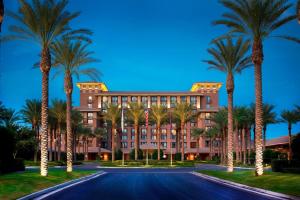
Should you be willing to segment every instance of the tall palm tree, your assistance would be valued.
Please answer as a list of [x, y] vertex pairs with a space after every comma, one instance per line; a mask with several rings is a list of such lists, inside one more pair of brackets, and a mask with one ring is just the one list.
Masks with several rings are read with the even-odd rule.
[[197, 156], [199, 156], [199, 146], [201, 137], [204, 135], [205, 131], [205, 129], [201, 128], [193, 128], [191, 131], [191, 136], [197, 140]]
[[110, 122], [111, 124], [111, 144], [112, 152], [111, 157], [113, 162], [115, 159], [115, 139], [117, 132], [116, 130], [117, 122], [120, 118], [121, 112], [121, 110], [118, 105], [110, 104], [108, 104], [107, 107], [107, 112], [104, 113], [104, 119]]
[[69, 26], [70, 22], [79, 15], [79, 12], [71, 13], [65, 10], [68, 2], [67, 0], [61, 0], [57, 1], [51, 0], [32, 0], [30, 4], [27, 0], [19, 0], [20, 6], [17, 13], [13, 13], [9, 12], [8, 14], [20, 24], [10, 26], [9, 29], [12, 35], [3, 38], [6, 40], [10, 40], [15, 39], [33, 41], [38, 44], [41, 48], [40, 54], [41, 58], [39, 64], [42, 75], [42, 100], [41, 123], [41, 166], [40, 170], [42, 176], [47, 176], [48, 172], [48, 163], [47, 165], [48, 151], [47, 145], [48, 139], [48, 98], [49, 76], [51, 65], [50, 47], [53, 42], [60, 37], [68, 36], [69, 37], [81, 37], [80, 34], [88, 31], [82, 29], [80, 30], [71, 30]]
[[66, 118], [66, 102], [62, 100], [58, 99], [54, 99], [51, 101], [51, 105], [52, 105], [50, 109], [49, 115], [55, 119], [56, 119], [57, 123], [58, 138], [57, 141], [58, 146], [57, 150], [57, 158], [60, 162], [61, 158], [61, 144], [62, 138], [61, 140], [62, 130], [62, 125]]
[[[21, 110], [20, 111], [21, 114], [24, 121], [25, 122], [31, 124], [32, 131], [36, 132], [35, 133], [35, 142], [37, 147], [39, 143], [39, 132], [41, 112], [41, 101], [37, 99], [27, 99], [25, 104]], [[38, 161], [37, 160], [38, 148], [35, 148], [34, 158], [34, 162]]]
[[264, 141], [263, 145], [263, 149], [265, 150], [266, 142], [266, 136], [267, 126], [270, 124], [274, 124], [278, 122], [278, 120], [276, 118], [276, 112], [274, 110], [275, 106], [273, 105], [264, 103], [263, 106], [263, 141]]
[[92, 52], [87, 50], [88, 44], [90, 43], [84, 43], [80, 40], [73, 41], [69, 38], [64, 38], [61, 40], [57, 40], [51, 47], [53, 58], [54, 63], [53, 65], [58, 69], [56, 75], [63, 73], [64, 75], [64, 87], [66, 95], [67, 102], [66, 113], [66, 120], [67, 142], [67, 172], [72, 172], [72, 143], [73, 139], [72, 132], [71, 119], [72, 103], [73, 81], [73, 75], [77, 78], [81, 75], [86, 75], [95, 81], [99, 80], [100, 72], [94, 68], [81, 69], [82, 66], [96, 61], [95, 59], [91, 57]]
[[299, 121], [296, 111], [293, 111], [285, 110], [281, 112], [281, 115], [282, 121], [287, 123], [288, 125], [289, 144], [289, 147], [288, 160], [291, 160], [292, 158], [292, 151], [291, 147], [292, 139], [292, 132], [291, 134], [292, 126], [293, 124], [297, 123], [298, 119]]
[[[287, 10], [293, 5], [286, 0], [241, 0], [237, 1], [233, 0], [220, 0], [222, 5], [231, 11], [223, 14], [223, 18], [214, 22], [214, 24], [219, 24], [224, 25], [230, 28], [229, 34], [236, 34], [244, 36], [251, 39], [252, 43], [252, 61], [254, 65], [255, 81], [255, 99], [256, 108], [255, 112], [256, 156], [256, 176], [263, 175], [262, 139], [263, 119], [262, 84], [262, 74], [263, 52], [263, 42], [266, 38], [270, 37], [271, 33], [280, 27], [295, 19], [296, 15], [291, 16], [285, 15]], [[293, 39], [299, 41], [298, 39], [286, 36], [279, 36], [286, 39]]]
[[19, 113], [14, 110], [15, 109], [6, 108], [4, 112], [4, 114], [2, 120], [5, 127], [15, 130], [17, 130], [18, 126], [17, 122], [20, 120], [20, 116]]
[[158, 142], [157, 149], [158, 155], [157, 159], [160, 160], [160, 148], [161, 144], [160, 140], [161, 134], [160, 135], [161, 127], [162, 123], [164, 122], [168, 115], [167, 109], [165, 107], [159, 106], [151, 106], [150, 114], [150, 118], [156, 123], [156, 130]]
[[206, 62], [210, 65], [209, 69], [215, 69], [220, 71], [226, 73], [227, 76], [226, 81], [226, 87], [228, 98], [228, 134], [227, 149], [228, 147], [227, 156], [227, 171], [232, 173], [233, 169], [233, 125], [233, 103], [234, 81], [234, 76], [236, 73], [240, 73], [246, 68], [251, 67], [251, 57], [247, 55], [250, 47], [250, 41], [244, 41], [241, 37], [234, 43], [231, 37], [226, 37], [226, 43], [222, 40], [217, 40], [212, 42], [216, 47], [208, 49], [208, 53], [212, 55], [214, 60], [207, 60], [203, 61]]
[[193, 108], [191, 104], [185, 103], [177, 103], [173, 111], [174, 116], [180, 121], [181, 140], [181, 161], [184, 161], [184, 133], [185, 129], [184, 128], [186, 123], [192, 119], [195, 115], [193, 112]]
[[135, 136], [135, 160], [138, 160], [139, 141], [139, 133], [138, 128], [139, 130], [139, 124], [142, 119], [143, 119], [144, 115], [144, 108], [142, 104], [134, 103], [136, 102], [131, 102], [130, 104], [129, 102], [128, 117], [128, 118], [132, 120], [134, 124]]
[[79, 143], [79, 136], [78, 131], [83, 124], [82, 121], [83, 121], [83, 117], [81, 113], [79, 112], [81, 111], [75, 110], [73, 109], [71, 113], [72, 125], [73, 136], [74, 140], [73, 138], [74, 143], [73, 141], [74, 160], [76, 161], [76, 155], [77, 143]]

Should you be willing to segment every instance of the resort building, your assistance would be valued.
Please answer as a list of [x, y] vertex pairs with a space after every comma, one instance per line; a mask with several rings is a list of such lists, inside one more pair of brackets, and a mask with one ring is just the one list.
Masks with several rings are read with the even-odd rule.
[[[198, 152], [203, 160], [209, 155], [209, 139], [201, 138], [198, 145], [195, 138], [191, 137], [191, 129], [195, 127], [202, 128], [208, 128], [212, 126], [210, 119], [210, 115], [218, 111], [219, 105], [219, 96], [218, 92], [222, 83], [214, 82], [202, 82], [194, 83], [189, 91], [175, 92], [170, 91], [166, 92], [157, 92], [133, 91], [129, 92], [119, 91], [110, 91], [104, 83], [96, 82], [82, 82], [76, 84], [80, 90], [80, 106], [75, 108], [80, 111], [83, 117], [83, 121], [84, 125], [94, 129], [98, 127], [107, 127], [107, 130], [111, 131], [103, 119], [103, 115], [106, 111], [107, 105], [112, 104], [118, 105], [124, 109], [125, 117], [129, 102], [135, 102], [143, 105], [145, 109], [150, 110], [153, 105], [165, 106], [168, 109], [172, 109], [180, 102], [185, 102], [190, 104], [194, 107], [194, 112], [200, 112], [198, 119], [186, 123], [184, 131], [184, 138], [185, 155], [187, 159], [194, 159]], [[177, 146], [176, 139], [178, 128], [170, 115], [172, 123], [162, 125], [161, 130], [161, 148], [164, 153], [164, 158], [171, 154], [180, 153], [180, 147], [181, 141]], [[117, 128], [116, 150], [121, 149], [125, 156], [125, 160], [129, 158], [129, 154], [134, 147], [134, 142], [135, 134], [133, 125], [125, 122], [123, 132], [122, 133], [121, 128]], [[154, 124], [147, 126], [142, 123], [139, 127], [139, 139], [140, 147], [144, 152], [146, 148], [152, 152], [157, 148], [157, 143], [156, 128]], [[88, 145], [88, 159], [95, 159], [99, 148], [99, 141], [95, 138], [89, 138]], [[101, 141], [101, 159], [108, 159], [111, 151], [111, 133], [106, 140]], [[213, 154], [220, 153], [220, 145], [217, 140], [213, 146]], [[82, 143], [79, 142], [76, 148], [81, 149]]]

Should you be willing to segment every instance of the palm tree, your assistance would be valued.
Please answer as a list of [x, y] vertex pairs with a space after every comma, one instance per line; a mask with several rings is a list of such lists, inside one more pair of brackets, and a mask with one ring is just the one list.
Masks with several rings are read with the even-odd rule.
[[103, 128], [96, 128], [93, 133], [93, 134], [97, 139], [99, 142], [98, 153], [100, 160], [101, 158], [101, 144], [102, 140], [106, 138], [107, 136], [107, 130]]
[[18, 124], [16, 123], [20, 120], [20, 116], [19, 113], [14, 110], [15, 109], [5, 108], [4, 114], [2, 120], [3, 123], [5, 127], [9, 128], [10, 129], [16, 130], [18, 128]]
[[215, 123], [215, 127], [216, 125], [220, 130], [221, 134], [222, 148], [222, 154], [221, 161], [222, 163], [226, 163], [226, 142], [225, 142], [227, 138], [227, 133], [228, 117], [228, 113], [227, 108], [221, 108], [219, 111], [211, 116], [211, 121]]
[[182, 141], [181, 146], [181, 161], [184, 161], [184, 127], [186, 123], [192, 119], [195, 115], [193, 112], [193, 108], [191, 104], [183, 103], [177, 103], [173, 111], [174, 116], [180, 121], [180, 128]]
[[151, 106], [150, 114], [150, 118], [156, 123], [156, 129], [158, 142], [157, 149], [158, 155], [157, 159], [160, 160], [160, 150], [161, 142], [160, 144], [161, 135], [160, 137], [161, 126], [163, 122], [164, 122], [168, 115], [167, 109], [165, 107], [159, 106]]
[[299, 25], [300, 23], [300, 0], [298, 0], [297, 3], [296, 13], [297, 15]]
[[199, 150], [200, 138], [204, 135], [205, 131], [205, 129], [201, 128], [193, 128], [191, 131], [191, 136], [197, 140], [197, 156], [199, 156]]
[[144, 109], [143, 105], [134, 102], [130, 102], [132, 103], [129, 103], [128, 115], [129, 119], [131, 119], [132, 120], [134, 124], [135, 136], [135, 160], [138, 160], [139, 141], [139, 133], [138, 131], [139, 127], [138, 127], [140, 122], [144, 116]]
[[67, 0], [53, 1], [55, 0], [34, 0], [30, 3], [25, 0], [19, 0], [20, 6], [17, 13], [9, 13], [7, 14], [20, 23], [17, 25], [11, 25], [9, 29], [12, 35], [6, 37], [3, 39], [10, 40], [14, 39], [34, 41], [42, 48], [40, 53], [41, 59], [39, 63], [42, 76], [42, 100], [41, 123], [41, 167], [40, 171], [42, 176], [47, 176], [48, 172], [48, 162], [47, 164], [48, 152], [47, 144], [48, 142], [48, 94], [49, 76], [51, 65], [50, 47], [53, 42], [60, 37], [77, 37], [81, 38], [81, 33], [88, 32], [85, 30], [71, 30], [69, 26], [70, 21], [71, 21], [79, 15], [79, 12], [71, 13], [65, 10], [68, 2]]
[[[255, 99], [256, 108], [255, 112], [256, 156], [256, 175], [258, 176], [263, 174], [262, 138], [263, 120], [262, 84], [262, 74], [263, 52], [263, 42], [266, 38], [270, 37], [271, 33], [283, 25], [295, 19], [296, 15], [291, 16], [285, 15], [286, 11], [293, 5], [287, 2], [287, 0], [241, 0], [237, 1], [233, 0], [221, 0], [220, 2], [232, 12], [223, 13], [223, 18], [214, 22], [214, 24], [219, 24], [224, 25], [230, 28], [229, 34], [236, 34], [244, 36], [251, 39], [252, 43], [252, 61], [254, 65], [255, 81]], [[298, 40], [294, 38], [286, 36], [278, 36], [286, 39]]]
[[3, 0], [0, 0], [0, 33], [1, 31], [1, 26], [3, 22], [4, 14], [4, 5]]
[[288, 125], [289, 142], [289, 147], [288, 160], [291, 160], [292, 158], [292, 151], [291, 147], [292, 137], [292, 132], [291, 134], [292, 126], [293, 124], [297, 123], [298, 119], [299, 121], [296, 111], [291, 111], [285, 110], [281, 112], [281, 115], [282, 121], [287, 123]]
[[108, 112], [104, 113], [104, 119], [110, 122], [111, 124], [111, 139], [112, 157], [112, 161], [116, 160], [115, 159], [115, 137], [117, 133], [116, 134], [116, 129], [117, 121], [119, 120], [121, 113], [121, 111], [118, 105], [110, 104], [108, 105], [107, 106], [107, 111]]
[[209, 141], [210, 150], [209, 152], [210, 160], [212, 160], [212, 153], [213, 141], [219, 132], [219, 130], [217, 126], [213, 126], [213, 127], [206, 130], [205, 133], [206, 137], [209, 138], [210, 142]]
[[57, 154], [57, 158], [59, 162], [61, 159], [61, 145], [62, 125], [66, 118], [66, 102], [62, 100], [57, 99], [53, 99], [51, 102], [52, 106], [49, 111], [49, 115], [55, 119], [56, 119], [57, 123], [58, 136], [57, 143], [58, 145], [57, 150], [58, 148]]
[[[37, 99], [31, 99], [33, 100], [27, 99], [25, 104], [21, 110], [20, 111], [21, 114], [24, 121], [25, 122], [31, 124], [31, 128], [35, 133], [35, 142], [38, 147], [39, 141], [39, 131], [41, 112], [41, 101]], [[38, 162], [37, 161], [38, 148], [35, 148], [34, 158], [34, 162]]]
[[210, 65], [209, 69], [215, 69], [223, 72], [227, 74], [226, 84], [226, 88], [228, 97], [228, 134], [227, 149], [228, 147], [227, 156], [228, 166], [227, 171], [232, 173], [233, 169], [233, 125], [233, 103], [234, 81], [234, 76], [236, 73], [240, 73], [246, 68], [251, 67], [251, 57], [246, 55], [249, 50], [250, 46], [250, 41], [245, 41], [240, 37], [235, 44], [229, 36], [226, 40], [226, 44], [223, 40], [217, 40], [213, 42], [215, 48], [208, 49], [208, 52], [213, 56], [214, 60], [207, 60], [203, 61], [206, 62]]
[[81, 111], [75, 110], [73, 109], [71, 113], [72, 124], [73, 138], [74, 138], [73, 141], [74, 141], [73, 144], [74, 154], [73, 152], [75, 162], [76, 160], [76, 155], [77, 143], [79, 143], [79, 139], [78, 130], [79, 130], [82, 125], [83, 127], [82, 120], [83, 122], [83, 117], [80, 112]]
[[263, 138], [264, 142], [263, 144], [263, 148], [265, 151], [266, 141], [266, 135], [267, 125], [270, 124], [274, 124], [278, 122], [278, 120], [276, 118], [276, 112], [274, 110], [274, 105], [268, 104], [264, 103], [266, 104], [263, 104]]
[[73, 81], [73, 76], [79, 77], [81, 75], [86, 75], [95, 81], [99, 79], [100, 74], [95, 68], [81, 69], [81, 66], [97, 61], [91, 57], [92, 52], [88, 51], [87, 48], [89, 43], [85, 44], [81, 40], [73, 41], [68, 38], [63, 38], [62, 40], [58, 40], [51, 46], [54, 63], [54, 65], [58, 70], [56, 74], [64, 73], [64, 85], [66, 96], [67, 101], [66, 114], [66, 121], [67, 143], [67, 172], [72, 172], [72, 142], [73, 138], [72, 133], [71, 119], [72, 103]]

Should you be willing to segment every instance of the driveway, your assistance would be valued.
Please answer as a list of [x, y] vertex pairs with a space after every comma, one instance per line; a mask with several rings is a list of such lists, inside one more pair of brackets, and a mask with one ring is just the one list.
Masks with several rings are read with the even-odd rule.
[[144, 200], [151, 200], [158, 199], [162, 200], [167, 199], [176, 199], [180, 200], [191, 199], [211, 200], [240, 199], [246, 200], [261, 199], [275, 199], [253, 193], [233, 188], [209, 181], [189, 173], [193, 168], [161, 169], [109, 169], [102, 169], [107, 172], [107, 174], [86, 182], [66, 189], [45, 198], [43, 198], [49, 200], [72, 199], [87, 199], [91, 200], [95, 199], [104, 200], [110, 200], [114, 199], [119, 200], [125, 199]]

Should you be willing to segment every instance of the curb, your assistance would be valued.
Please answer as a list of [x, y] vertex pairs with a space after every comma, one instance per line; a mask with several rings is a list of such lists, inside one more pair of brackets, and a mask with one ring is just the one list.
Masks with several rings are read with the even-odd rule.
[[84, 182], [91, 180], [100, 176], [106, 174], [106, 172], [101, 171], [87, 176], [86, 176], [76, 179], [63, 183], [47, 188], [30, 194], [22, 197], [17, 200], [25, 200], [38, 199], [42, 199], [55, 193]]
[[249, 186], [222, 179], [211, 176], [196, 172], [189, 172], [192, 174], [196, 176], [198, 176], [207, 180], [214, 182], [231, 187], [249, 192], [258, 194], [264, 196], [270, 197], [281, 200], [300, 200], [300, 197], [293, 196], [267, 190], [259, 188]]

